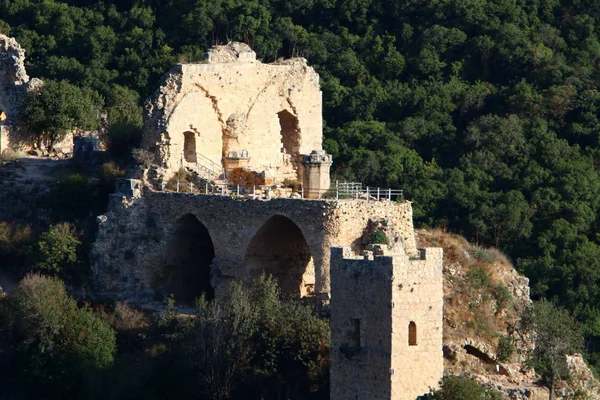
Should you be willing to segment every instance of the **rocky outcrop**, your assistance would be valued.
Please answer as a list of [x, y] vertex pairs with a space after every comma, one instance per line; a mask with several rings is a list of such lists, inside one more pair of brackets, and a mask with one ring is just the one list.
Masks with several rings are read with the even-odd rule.
[[[435, 230], [421, 230], [417, 232], [418, 247], [439, 246], [444, 249], [444, 375], [466, 375], [471, 376], [488, 388], [502, 391], [510, 400], [544, 400], [548, 398], [548, 389], [540, 384], [538, 375], [524, 364], [526, 354], [534, 347], [534, 340], [528, 333], [520, 330], [519, 321], [524, 310], [531, 305], [529, 280], [515, 270], [509, 260], [498, 250], [484, 248], [470, 244], [462, 237]], [[579, 398], [600, 398], [600, 385], [580, 355], [573, 355], [566, 358], [571, 378], [555, 387], [556, 399], [572, 399], [577, 394], [591, 396]], [[511, 356], [501, 354], [500, 338], [514, 348]]]

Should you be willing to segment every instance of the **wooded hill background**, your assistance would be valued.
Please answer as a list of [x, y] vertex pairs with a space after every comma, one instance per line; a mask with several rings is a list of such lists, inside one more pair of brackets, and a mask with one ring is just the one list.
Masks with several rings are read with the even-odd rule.
[[16, 38], [27, 51], [27, 73], [46, 80], [66, 80], [80, 87], [107, 112], [113, 131], [140, 134], [142, 101], [159, 87], [160, 77], [175, 63], [199, 61], [211, 45], [234, 40], [247, 42], [265, 63], [281, 57], [304, 56], [320, 75], [324, 101], [325, 149], [334, 155], [334, 177], [402, 189], [414, 203], [416, 222], [460, 233], [478, 244], [500, 247], [531, 280], [533, 297], [553, 299], [570, 310], [583, 324], [591, 361], [600, 367], [600, 175], [599, 124], [600, 4], [593, 0], [175, 0], [106, 1], [0, 0], [0, 30]]

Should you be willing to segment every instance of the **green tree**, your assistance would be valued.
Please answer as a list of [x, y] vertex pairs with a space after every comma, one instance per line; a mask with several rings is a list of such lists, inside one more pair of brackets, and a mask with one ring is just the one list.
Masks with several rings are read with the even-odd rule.
[[540, 376], [549, 389], [549, 400], [554, 399], [554, 386], [560, 380], [565, 379], [569, 376], [569, 372], [565, 356], [576, 352], [580, 352], [583, 348], [583, 338], [577, 323], [567, 311], [554, 305], [547, 301], [543, 300], [536, 303], [524, 316], [521, 322], [524, 329], [529, 331], [535, 336], [535, 347], [528, 356], [527, 362]]
[[93, 129], [97, 126], [99, 117], [99, 107], [92, 99], [92, 92], [81, 89], [65, 81], [46, 81], [42, 87], [26, 94], [23, 98], [21, 105], [21, 120], [24, 127], [38, 139], [38, 143], [44, 142], [50, 151], [56, 142], [61, 141], [68, 132], [78, 129]]
[[38, 241], [31, 247], [30, 256], [34, 271], [46, 274], [63, 277], [65, 273], [74, 271], [80, 266], [80, 262], [78, 258], [78, 248], [82, 245], [76, 235], [73, 226], [68, 223], [60, 223], [50, 227], [49, 230], [41, 234]]
[[11, 344], [9, 350], [10, 360], [2, 372], [9, 384], [4, 389], [15, 398], [26, 397], [63, 398], [70, 395], [76, 397], [84, 375], [110, 366], [114, 360], [116, 348], [115, 334], [110, 327], [96, 316], [88, 307], [78, 308], [76, 302], [67, 295], [64, 283], [56, 278], [30, 274], [25, 277], [9, 297], [0, 301], [0, 331]]

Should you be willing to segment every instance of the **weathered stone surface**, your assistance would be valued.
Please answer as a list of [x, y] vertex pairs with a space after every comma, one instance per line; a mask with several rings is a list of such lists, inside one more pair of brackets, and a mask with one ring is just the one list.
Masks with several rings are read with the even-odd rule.
[[[368, 203], [358, 200], [341, 200], [337, 201], [292, 199], [254, 200], [237, 200], [226, 196], [204, 195], [193, 195], [180, 193], [146, 192], [137, 198], [137, 190], [132, 198], [119, 195], [111, 196], [108, 214], [102, 218], [93, 252], [93, 267], [96, 283], [100, 293], [113, 294], [120, 298], [141, 302], [153, 300], [160, 291], [161, 283], [155, 280], [166, 266], [165, 254], [169, 241], [173, 237], [177, 221], [190, 213], [208, 229], [214, 247], [215, 257], [212, 267], [212, 284], [218, 293], [224, 282], [230, 279], [247, 279], [255, 273], [247, 268], [246, 257], [251, 242], [258, 232], [272, 217], [281, 216], [290, 221], [289, 227], [297, 226], [310, 250], [311, 261], [304, 272], [302, 288], [298, 288], [298, 294], [307, 294], [313, 290], [325, 296], [329, 291], [329, 247], [338, 245], [351, 246], [358, 253], [364, 247], [363, 238], [370, 219], [386, 218], [390, 223], [389, 235], [392, 239], [392, 248], [405, 247], [410, 254], [417, 254], [412, 224], [412, 211], [410, 203], [398, 203], [386, 201]], [[287, 233], [274, 231], [272, 240], [276, 242], [278, 236]]]
[[363, 259], [353, 258], [349, 249], [331, 248], [331, 348], [330, 352], [331, 400], [343, 400], [348, 398], [411, 400], [437, 386], [443, 372], [442, 333], [443, 286], [442, 281], [442, 249], [422, 249], [421, 257], [411, 259], [402, 251], [402, 246], [397, 246], [391, 256], [372, 256], [368, 253]]
[[[285, 179], [304, 181], [306, 187], [325, 189], [329, 188], [329, 173], [330, 159], [323, 163], [318, 179], [303, 170], [303, 160], [313, 151], [322, 152], [322, 101], [318, 75], [307, 63], [305, 59], [299, 58], [280, 63], [266, 64], [256, 61], [255, 53], [243, 43], [232, 43], [210, 49], [205, 63], [176, 65], [164, 78], [163, 85], [146, 104], [145, 123], [142, 146], [153, 152], [168, 176], [183, 167], [195, 170], [209, 179], [221, 179], [226, 158], [244, 157], [244, 168], [263, 174], [270, 183], [279, 183]], [[216, 169], [210, 173], [204, 168], [198, 169], [198, 164]]]
[[5, 114], [7, 123], [15, 119], [18, 114], [18, 106], [21, 96], [28, 90], [40, 85], [41, 81], [37, 79], [30, 80], [26, 72], [24, 64], [25, 56], [25, 52], [16, 40], [7, 36], [0, 34], [0, 112]]

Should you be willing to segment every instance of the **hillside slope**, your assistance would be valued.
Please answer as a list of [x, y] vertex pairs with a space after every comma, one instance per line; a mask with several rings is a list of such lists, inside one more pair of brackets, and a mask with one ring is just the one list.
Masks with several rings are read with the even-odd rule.
[[[444, 361], [445, 375], [470, 375], [487, 386], [502, 390], [512, 399], [548, 399], [548, 390], [539, 384], [535, 372], [525, 366], [526, 355], [534, 346], [533, 334], [520, 330], [519, 321], [524, 311], [531, 305], [529, 280], [517, 272], [505, 255], [495, 249], [487, 249], [473, 245], [462, 237], [437, 230], [418, 230], [417, 237], [419, 247], [442, 247], [444, 251]], [[557, 389], [557, 398], [600, 398], [600, 384], [594, 377], [580, 355], [572, 355], [567, 360], [571, 370], [571, 379]]]

